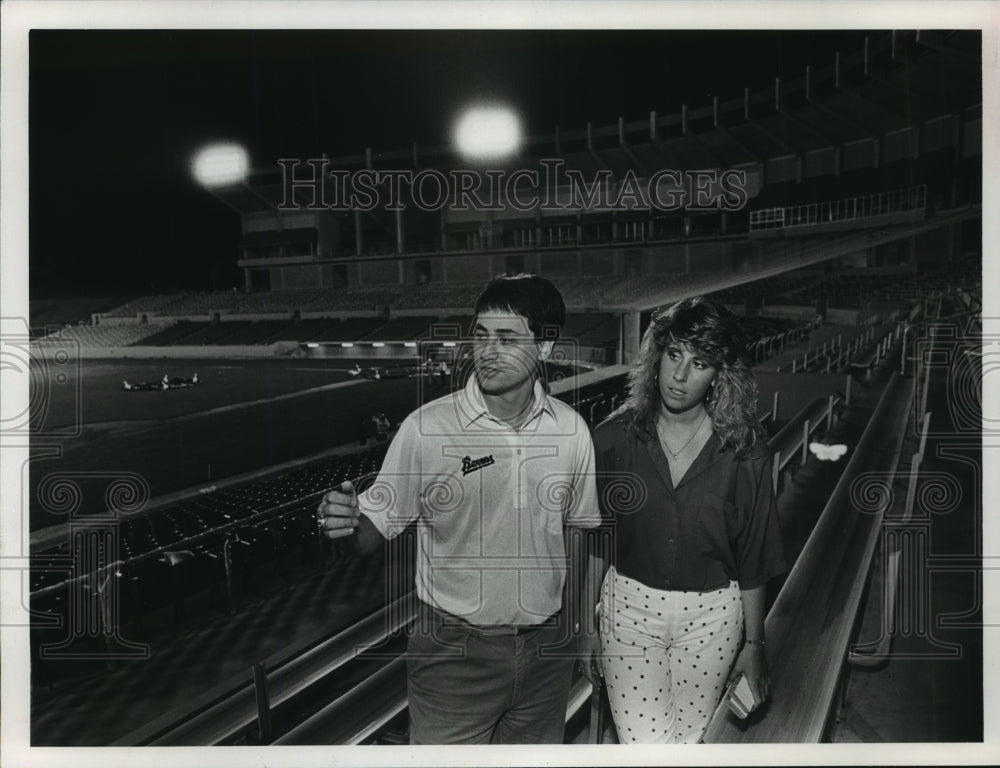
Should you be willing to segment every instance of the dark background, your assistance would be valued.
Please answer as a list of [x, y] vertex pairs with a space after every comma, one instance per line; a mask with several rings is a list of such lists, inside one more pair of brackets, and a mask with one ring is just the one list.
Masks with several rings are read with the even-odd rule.
[[775, 76], [800, 77], [806, 65], [832, 65], [835, 51], [856, 52], [863, 46], [864, 31], [295, 31], [33, 30], [30, 34], [30, 298], [117, 296], [170, 291], [224, 289], [239, 285], [236, 263], [239, 216], [196, 185], [188, 169], [189, 157], [207, 141], [236, 140], [248, 149], [253, 167], [273, 166], [278, 157], [361, 154], [365, 148], [391, 150], [447, 144], [454, 119], [466, 104], [482, 97], [502, 101], [519, 112], [526, 135], [601, 125], [644, 119], [652, 109], [662, 115], [709, 104], [713, 95], [726, 100], [769, 85]]

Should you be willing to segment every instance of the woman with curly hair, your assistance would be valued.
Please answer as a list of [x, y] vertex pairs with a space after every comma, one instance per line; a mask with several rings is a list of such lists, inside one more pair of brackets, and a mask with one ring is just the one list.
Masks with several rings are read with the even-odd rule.
[[603, 673], [620, 742], [626, 743], [698, 742], [729, 681], [745, 675], [757, 703], [767, 699], [769, 688], [764, 631], [766, 581], [785, 570], [771, 482], [770, 460], [757, 416], [757, 390], [736, 318], [724, 306], [694, 297], [655, 312], [629, 376], [629, 394], [623, 405], [595, 430], [594, 437], [602, 513], [614, 531], [607, 564], [598, 557], [591, 577], [604, 574], [597, 611], [584, 641], [589, 676]]

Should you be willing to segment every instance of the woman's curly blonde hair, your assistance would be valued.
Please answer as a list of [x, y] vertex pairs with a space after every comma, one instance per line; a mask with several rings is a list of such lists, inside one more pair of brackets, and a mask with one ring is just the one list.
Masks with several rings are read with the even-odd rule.
[[722, 305], [696, 296], [656, 310], [644, 335], [638, 355], [628, 375], [628, 396], [614, 416], [624, 415], [630, 427], [645, 441], [653, 438], [661, 404], [658, 376], [662, 356], [669, 342], [682, 343], [716, 369], [716, 377], [704, 403], [722, 447], [731, 447], [737, 456], [744, 456], [765, 439], [758, 417], [758, 388], [750, 369], [746, 345], [736, 317]]

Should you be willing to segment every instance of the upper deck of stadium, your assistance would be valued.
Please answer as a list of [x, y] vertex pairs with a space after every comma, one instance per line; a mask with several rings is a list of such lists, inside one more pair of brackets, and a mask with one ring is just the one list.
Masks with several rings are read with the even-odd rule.
[[[537, 200], [561, 201], [559, 205], [511, 205], [509, 196], [489, 197], [489, 181], [476, 188], [477, 199], [494, 201], [493, 211], [447, 204], [428, 211], [399, 195], [404, 210], [388, 209], [393, 196], [387, 179], [369, 186], [378, 204], [350, 212], [335, 188], [340, 182], [318, 171], [353, 174], [420, 173], [486, 172], [484, 167], [470, 168], [452, 146], [419, 146], [297, 158], [253, 171], [246, 182], [213, 192], [241, 214], [240, 262], [247, 290], [478, 280], [502, 271], [525, 270], [562, 277], [726, 270], [757, 247], [748, 244], [767, 237], [817, 234], [817, 225], [854, 225], [874, 213], [895, 215], [869, 224], [911, 223], [919, 210], [934, 210], [980, 200], [978, 159], [981, 155], [982, 110], [977, 31], [931, 32], [871, 34], [861, 50], [844, 51], [827, 65], [808, 69], [796, 77], [746, 85], [733, 94], [733, 78], [700, 104], [677, 104], [636, 119], [619, 118], [617, 124], [559, 128], [525, 137], [518, 153], [488, 167], [503, 180], [519, 170], [537, 173]], [[573, 196], [568, 177], [577, 174], [576, 192], [590, 191], [601, 178], [610, 186], [610, 202]], [[640, 197], [615, 200], [630, 177], [639, 181]], [[693, 186], [704, 172], [708, 205], [695, 205]], [[727, 173], [740, 194], [722, 196], [718, 176]], [[644, 184], [658, 177], [663, 191], [652, 205]], [[876, 199], [888, 190], [907, 190], [905, 199]], [[920, 186], [926, 186], [926, 200], [911, 199]]]

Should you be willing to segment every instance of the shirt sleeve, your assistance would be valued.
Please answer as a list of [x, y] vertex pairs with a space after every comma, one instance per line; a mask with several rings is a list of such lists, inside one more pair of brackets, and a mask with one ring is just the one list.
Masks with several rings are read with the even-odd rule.
[[573, 488], [570, 505], [565, 518], [567, 524], [575, 527], [590, 528], [598, 526], [601, 522], [601, 517], [596, 488], [596, 477], [594, 448], [590, 433], [582, 418], [578, 418], [577, 436], [574, 447]]
[[403, 422], [390, 444], [374, 484], [358, 496], [359, 511], [368, 517], [373, 524], [386, 539], [392, 539], [419, 516], [421, 486], [419, 436], [415, 417], [411, 414]]
[[739, 494], [738, 502], [741, 508], [743, 524], [733, 541], [740, 588], [744, 590], [752, 589], [765, 583], [771, 578], [787, 570], [786, 566], [771, 477], [771, 459], [766, 454], [758, 459], [748, 460]]

